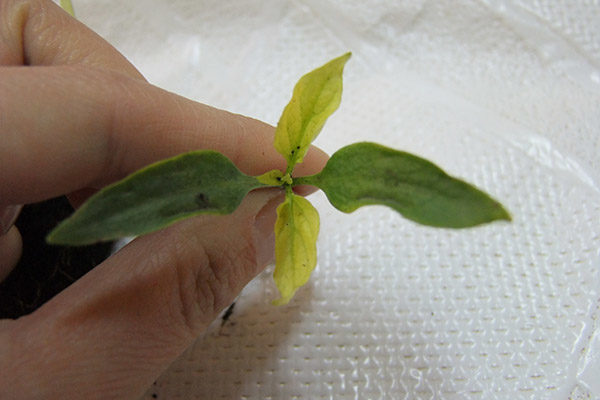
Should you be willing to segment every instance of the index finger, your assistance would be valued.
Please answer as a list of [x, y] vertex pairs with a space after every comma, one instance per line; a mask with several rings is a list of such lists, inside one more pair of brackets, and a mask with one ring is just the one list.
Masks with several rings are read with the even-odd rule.
[[[191, 101], [135, 79], [117, 73], [78, 66], [56, 67], [0, 68], [0, 115], [6, 116], [0, 122], [2, 141], [0, 149], [0, 197], [5, 204], [18, 204], [36, 201], [88, 187], [101, 187], [154, 161], [194, 149], [210, 149], [218, 151], [230, 158], [244, 173], [257, 175], [271, 169], [286, 167], [283, 158], [273, 147], [274, 128], [257, 120], [233, 114]], [[298, 174], [316, 173], [324, 164], [326, 156], [314, 148], [297, 170]]]
[[[273, 128], [256, 120], [232, 114], [199, 104], [143, 83], [143, 78], [127, 60], [97, 35], [73, 19], [49, 1], [18, 1], [8, 0], [0, 4], [0, 63], [16, 65], [20, 63], [61, 66], [17, 68], [3, 67], [0, 71], [0, 130], [2, 141], [0, 148], [0, 204], [18, 204], [36, 201], [88, 187], [101, 187], [151, 162], [188, 150], [204, 148], [220, 151], [230, 158], [246, 173], [259, 174], [273, 168], [283, 168], [283, 160], [272, 146]], [[324, 164], [324, 153], [314, 150], [297, 172], [301, 174], [315, 172]]]

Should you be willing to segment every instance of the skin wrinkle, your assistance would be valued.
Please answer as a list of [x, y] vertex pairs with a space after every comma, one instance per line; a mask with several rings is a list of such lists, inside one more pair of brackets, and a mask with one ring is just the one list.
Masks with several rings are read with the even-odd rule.
[[[80, 54], [73, 54], [73, 50], [67, 53], [63, 52], [62, 37], [57, 37], [56, 32], [61, 31], [66, 24], [65, 16], [60, 16], [63, 18], [56, 18], [54, 10], [48, 8], [48, 1], [29, 1], [27, 18], [23, 26], [22, 37], [23, 45], [23, 65], [36, 65], [41, 66], [56, 65], [60, 64], [65, 65], [77, 63], [81, 61], [82, 51], [77, 52]], [[37, 47], [43, 45], [43, 50]], [[36, 51], [29, 51], [32, 47]], [[71, 38], [72, 42], [77, 38]]]
[[[158, 140], [164, 144], [160, 152], [167, 152], [174, 155], [182, 152], [183, 148], [181, 138], [190, 136], [189, 144], [199, 148], [204, 147], [203, 140], [199, 137], [197, 128], [187, 126], [182, 122], [190, 118], [191, 107], [185, 107], [184, 100], [174, 96], [164, 96], [162, 89], [154, 88], [150, 91], [141, 89], [134, 83], [127, 88], [128, 95], [121, 99], [122, 104], [115, 109], [117, 125], [126, 126], [131, 124], [132, 114], [136, 121], [143, 121], [140, 125], [144, 128], [137, 133], [138, 137], [147, 137]], [[121, 171], [138, 169], [140, 165], [128, 165], [127, 154], [123, 154]], [[164, 156], [148, 153], [149, 158], [164, 158]], [[143, 108], [138, 107], [140, 103], [144, 104]], [[139, 99], [146, 99], [140, 102]]]
[[[36, 65], [40, 66], [49, 65], [53, 65], [57, 57], [57, 48], [60, 49], [60, 43], [54, 35], [48, 32], [52, 26], [44, 22], [47, 20], [47, 9], [44, 3], [33, 1], [30, 5], [30, 9], [29, 16], [24, 26], [23, 35], [23, 41], [25, 44], [23, 53], [24, 65]], [[28, 50], [32, 47], [26, 43], [35, 43], [44, 46], [44, 50], [40, 52], [37, 51], [32, 53]], [[36, 29], [27, 29], [33, 25]], [[58, 25], [58, 20], [53, 23]], [[37, 56], [39, 54], [43, 55], [41, 57]]]
[[[14, 6], [12, 1], [0, 3], [0, 16], [2, 24], [0, 28], [1, 36], [4, 39], [0, 45], [0, 65], [23, 65], [25, 62], [24, 58], [25, 48], [23, 37], [29, 13], [29, 5], [25, 2], [19, 2]], [[20, 32], [15, 38], [14, 32]], [[4, 50], [3, 51], [3, 46], [7, 46]], [[7, 18], [2, 18], [2, 16], [7, 16]]]
[[[243, 263], [236, 263], [244, 248], [239, 248], [240, 242], [236, 227], [232, 227], [228, 220], [228, 225], [225, 230], [229, 232], [229, 240], [223, 235], [219, 235], [223, 241], [219, 246], [216, 246], [207, 251], [208, 263], [205, 264], [205, 276], [199, 273], [196, 277], [196, 287], [198, 290], [197, 296], [206, 296], [211, 299], [210, 308], [207, 306], [205, 311], [216, 315], [234, 299], [222, 295], [225, 293], [238, 293], [246, 282], [245, 277], [255, 262], [255, 259], [245, 259]], [[250, 222], [244, 220], [240, 225], [245, 225]]]
[[[35, 387], [29, 388], [28, 395], [32, 398], [43, 398], [43, 389], [56, 384], [48, 377], [38, 372], [43, 371], [50, 367], [60, 369], [68, 367], [67, 362], [58, 363], [54, 360], [48, 362], [52, 355], [52, 349], [39, 346], [35, 352], [22, 350], [34, 348], [29, 342], [36, 336], [38, 332], [43, 330], [48, 341], [51, 342], [51, 338], [54, 332], [52, 325], [47, 323], [47, 321], [35, 323], [29, 315], [28, 315], [13, 321], [12, 338], [9, 349], [12, 351], [6, 359], [0, 359], [6, 363], [0, 368], [3, 372], [3, 378], [7, 381], [11, 382], [11, 387], [18, 388], [23, 387], [24, 380], [33, 378], [37, 380]], [[35, 364], [36, 368], [33, 372], [34, 377], [30, 375], [26, 378], [19, 372], [22, 370], [27, 370], [27, 365]], [[62, 335], [61, 340], [69, 341], [72, 338]], [[15, 398], [13, 392], [13, 397], [7, 398]]]
[[[242, 289], [240, 282], [244, 282], [244, 276], [252, 271], [255, 261], [255, 257], [249, 257], [243, 253], [251, 246], [244, 247], [237, 249], [233, 252], [228, 249], [225, 243], [224, 247], [219, 249], [219, 253], [208, 259], [212, 261], [208, 265], [211, 272], [211, 279], [207, 280], [209, 289], [214, 295], [214, 302], [212, 312], [217, 314], [230, 304], [233, 299], [227, 299], [220, 294], [238, 292]], [[235, 246], [239, 247], [239, 241], [235, 241]], [[256, 254], [252, 248], [252, 254]], [[230, 242], [234, 242], [233, 238]]]
[[214, 293], [200, 290], [198, 282], [203, 280], [210, 276], [212, 271], [210, 266], [211, 260], [204, 245], [193, 235], [184, 235], [180, 230], [176, 235], [178, 240], [168, 240], [161, 251], [167, 261], [160, 263], [173, 270], [175, 284], [171, 296], [171, 305], [169, 309], [172, 316], [177, 323], [185, 328], [191, 338], [195, 337], [205, 324], [201, 316], [213, 309], [215, 298]]
[[107, 132], [106, 141], [107, 154], [105, 154], [104, 167], [104, 171], [110, 171], [109, 175], [114, 176], [114, 180], [120, 179], [127, 175], [126, 162], [128, 156], [127, 152], [128, 146], [123, 144], [116, 136], [119, 131], [118, 126], [122, 126], [128, 115], [131, 116], [133, 106], [130, 104], [135, 104], [135, 95], [141, 93], [134, 93], [133, 84], [129, 79], [125, 78], [119, 74], [112, 74], [114, 80], [119, 86], [121, 90], [117, 91], [113, 97], [114, 101], [110, 102], [107, 125], [105, 132]]
[[[267, 142], [264, 135], [259, 135], [257, 131], [248, 129], [248, 125], [243, 125], [241, 121], [237, 121], [237, 126], [238, 128], [237, 135], [241, 140], [241, 145], [235, 147], [235, 153], [233, 163], [239, 166], [240, 160], [244, 158], [244, 154], [250, 146], [258, 146], [258, 148], [265, 148], [272, 147], [273, 139], [271, 136]], [[285, 161], [282, 156], [279, 161], [280, 165], [279, 169], [285, 169]], [[252, 171], [256, 174], [261, 174], [268, 171]]]
[[170, 327], [174, 332], [178, 332], [187, 340], [193, 340], [205, 323], [200, 318], [208, 309], [206, 305], [201, 303], [194, 290], [193, 283], [199, 271], [204, 270], [208, 260], [205, 247], [191, 235], [186, 235], [177, 227], [157, 232], [157, 237], [151, 242], [159, 244], [151, 250], [148, 249], [152, 255], [151, 262], [144, 268], [150, 271], [154, 271], [158, 274], [150, 280], [150, 286], [155, 282], [164, 285], [164, 289], [152, 291], [162, 295], [163, 299], [156, 300], [165, 310], [160, 325]]
[[[235, 213], [229, 216], [219, 217], [200, 216], [159, 232], [160, 236], [170, 239], [155, 250], [158, 254], [153, 262], [158, 266], [165, 265], [174, 272], [175, 289], [172, 295], [176, 300], [172, 302], [179, 305], [172, 307], [176, 322], [181, 319], [193, 337], [202, 329], [206, 328], [212, 319], [217, 314], [233, 300], [226, 294], [238, 292], [247, 282], [247, 275], [254, 275], [261, 266], [256, 266], [256, 250], [253, 238], [254, 213], [250, 219], [239, 221]], [[208, 248], [204, 243], [210, 231], [220, 239]], [[271, 196], [278, 197], [274, 190]], [[208, 320], [200, 317], [209, 315]]]
[[[236, 265], [245, 265], [251, 268], [250, 272], [252, 276], [257, 275], [267, 263], [258, 259], [258, 246], [264, 246], [266, 243], [257, 243], [255, 239], [256, 235], [256, 215], [254, 215], [252, 221], [239, 227], [241, 231], [238, 236], [231, 236], [229, 239], [230, 244], [226, 244], [223, 248], [224, 256], [228, 258], [232, 266], [233, 273], [224, 275], [228, 282], [228, 286], [232, 292], [242, 290], [238, 283], [245, 278], [240, 274], [241, 271], [235, 268]], [[228, 247], [236, 245], [241, 246], [237, 252], [233, 253], [225, 251]], [[274, 211], [278, 202], [268, 201], [265, 207], [270, 206]], [[282, 199], [279, 195], [275, 195], [274, 200]], [[263, 241], [271, 239], [269, 238], [262, 238]], [[272, 232], [272, 225], [268, 232]], [[229, 306], [228, 302], [222, 306]], [[272, 191], [276, 193], [277, 188]], [[220, 312], [221, 308], [216, 311]], [[272, 220], [274, 225], [274, 217]]]

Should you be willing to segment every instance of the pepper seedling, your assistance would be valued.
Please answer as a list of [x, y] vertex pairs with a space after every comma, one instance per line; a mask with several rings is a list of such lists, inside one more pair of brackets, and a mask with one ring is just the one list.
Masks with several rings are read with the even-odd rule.
[[274, 147], [287, 161], [286, 171], [273, 170], [256, 177], [245, 175], [225, 155], [209, 150], [197, 150], [152, 164], [97, 192], [70, 217], [58, 225], [46, 238], [50, 244], [83, 245], [130, 236], [142, 235], [162, 228], [182, 219], [202, 214], [229, 214], [237, 208], [248, 192], [265, 187], [279, 187], [285, 192], [285, 200], [278, 206], [275, 227], [275, 264], [274, 279], [281, 296], [274, 304], [285, 304], [292, 298], [297, 289], [306, 283], [317, 262], [316, 245], [320, 222], [318, 212], [307, 199], [294, 193], [293, 188], [298, 185], [313, 185], [323, 190], [332, 205], [343, 212], [349, 213], [364, 205], [386, 205], [414, 222], [435, 227], [452, 228], [470, 227], [498, 220], [511, 220], [510, 215], [501, 204], [482, 191], [459, 179], [450, 176], [431, 162], [411, 154], [374, 143], [364, 142], [348, 145], [333, 154], [322, 171], [312, 176], [294, 177], [294, 167], [301, 162], [329, 116], [337, 109], [341, 101], [343, 68], [351, 56], [347, 53], [304, 75], [294, 87], [292, 98], [284, 110], [276, 128]]

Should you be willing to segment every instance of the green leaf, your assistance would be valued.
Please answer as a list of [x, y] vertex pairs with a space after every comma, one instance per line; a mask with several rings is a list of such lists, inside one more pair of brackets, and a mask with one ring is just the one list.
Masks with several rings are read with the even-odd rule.
[[73, 17], [75, 17], [73, 6], [71, 0], [60, 0], [60, 6]]
[[282, 171], [275, 169], [256, 177], [257, 180], [261, 183], [268, 186], [276, 186], [291, 185], [293, 181], [289, 173], [284, 174]]
[[452, 177], [430, 162], [416, 156], [372, 143], [355, 143], [341, 149], [334, 154], [320, 173], [309, 177], [295, 179], [294, 184], [309, 184], [321, 188], [335, 207], [344, 212], [351, 212], [364, 205], [379, 204], [389, 206], [407, 218], [421, 224], [438, 227], [459, 228], [469, 227], [497, 220], [511, 220], [510, 216], [503, 206], [478, 189], [463, 181]]
[[283, 176], [283, 172], [279, 170], [275, 169], [267, 172], [261, 175], [256, 177], [259, 182], [265, 185], [272, 186], [280, 186], [283, 184], [282, 180]]
[[308, 73], [300, 78], [293, 91], [292, 99], [285, 108], [277, 125], [274, 145], [277, 150], [288, 162], [287, 173], [291, 173], [294, 166], [302, 161], [311, 143], [318, 135], [327, 119], [340, 105], [342, 90], [342, 75], [345, 64], [352, 54], [347, 53]]
[[144, 234], [164, 227], [184, 218], [200, 214], [227, 214], [234, 211], [248, 192], [253, 189], [264, 186], [254, 178], [241, 173], [230, 160], [218, 152], [207, 150], [200, 150], [177, 156], [148, 166], [122, 180], [103, 189], [94, 195], [69, 218], [56, 227], [46, 238], [50, 244], [81, 245], [128, 236]]
[[275, 249], [276, 267], [274, 273], [274, 280], [282, 297], [273, 303], [279, 305], [286, 304], [293, 296], [297, 289], [306, 283], [316, 265], [317, 258], [316, 243], [319, 230], [319, 214], [308, 200], [289, 191], [284, 202], [277, 208], [277, 218], [275, 226], [275, 238], [276, 242]]

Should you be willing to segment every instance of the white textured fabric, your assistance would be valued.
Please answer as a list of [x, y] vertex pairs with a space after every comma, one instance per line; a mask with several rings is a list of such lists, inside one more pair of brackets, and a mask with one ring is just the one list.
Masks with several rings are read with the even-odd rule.
[[412, 399], [600, 399], [600, 253], [600, 6], [597, 1], [507, 0], [386, 1], [308, 0], [285, 1], [155, 0], [129, 1], [75, 0], [77, 16], [121, 50], [151, 82], [191, 98], [275, 124], [296, 80], [305, 72], [350, 49], [354, 54], [346, 69], [342, 105], [327, 124], [316, 144], [330, 152], [353, 141], [371, 140], [422, 155], [493, 194], [511, 210], [515, 222], [459, 231], [438, 230], [416, 226], [384, 207], [368, 207], [347, 216], [334, 210], [320, 193], [311, 197], [321, 214], [322, 228], [318, 244], [319, 260], [314, 276], [287, 307], [270, 306], [276, 294], [269, 270], [253, 281], [240, 296], [232, 315], [222, 327], [220, 320], [148, 389], [145, 399], [363, 399], [367, 398]]

